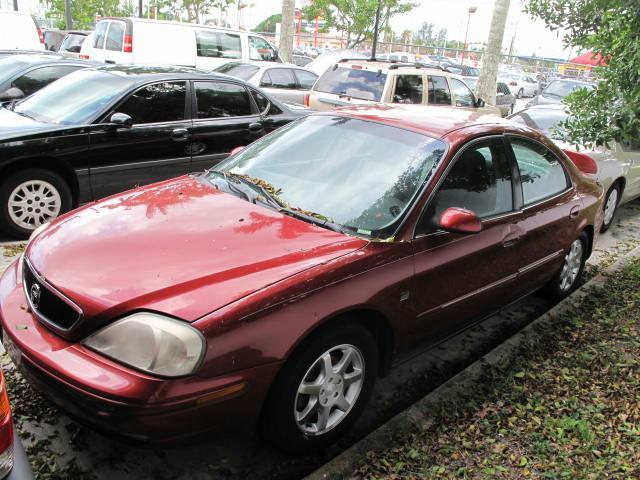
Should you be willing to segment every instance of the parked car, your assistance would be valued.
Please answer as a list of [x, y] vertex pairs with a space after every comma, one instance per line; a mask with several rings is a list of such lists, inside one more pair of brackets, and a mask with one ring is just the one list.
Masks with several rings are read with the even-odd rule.
[[90, 59], [90, 54], [93, 49], [94, 37], [94, 32], [92, 32], [87, 35], [86, 39], [82, 42], [78, 57], [82, 59]]
[[517, 98], [532, 97], [536, 95], [538, 86], [538, 83], [531, 74], [524, 73], [508, 73], [498, 77], [500, 81], [507, 83], [511, 91], [514, 92]]
[[555, 144], [533, 129], [470, 111], [430, 107], [374, 105], [306, 116], [250, 145], [209, 171], [137, 189], [75, 210], [35, 231], [22, 259], [11, 264], [0, 281], [0, 320], [13, 356], [29, 360], [24, 374], [33, 385], [74, 416], [102, 430], [143, 440], [159, 440], [195, 434], [227, 422], [237, 428], [242, 422], [259, 420], [264, 434], [283, 449], [299, 452], [331, 444], [354, 423], [369, 399], [376, 377], [388, 373], [395, 361], [430, 346], [542, 286], [557, 299], [567, 295], [575, 288], [598, 235], [602, 214], [603, 187], [581, 173]]
[[593, 89], [594, 85], [590, 83], [578, 80], [568, 79], [558, 79], [552, 81], [542, 92], [541, 94], [537, 95], [525, 105], [528, 107], [538, 105], [561, 104], [564, 98], [574, 91], [581, 88], [585, 88], [589, 90]]
[[56, 55], [30, 54], [32, 55], [13, 55], [0, 59], [0, 102], [19, 99], [26, 97], [55, 81], [77, 70], [94, 66], [91, 62], [66, 58]]
[[307, 65], [306, 68], [318, 75], [322, 75], [328, 68], [333, 66], [338, 62], [345, 60], [360, 59], [364, 60], [370, 57], [354, 50], [342, 49], [344, 50], [336, 50], [328, 51], [320, 55]]
[[43, 32], [45, 49], [48, 51], [57, 52], [67, 32], [65, 30], [51, 29], [45, 29]]
[[[498, 81], [497, 83], [496, 102], [496, 106], [500, 111], [502, 117], [505, 117], [513, 113], [515, 107], [516, 99], [510, 90], [506, 83]], [[472, 91], [475, 91], [478, 79], [478, 77], [462, 77]]]
[[479, 69], [475, 67], [459, 64], [446, 64], [442, 66], [451, 73], [465, 77], [479, 77], [480, 73]]
[[44, 51], [44, 39], [43, 34], [38, 24], [32, 16], [22, 12], [6, 11], [0, 11], [0, 50], [29, 50]]
[[266, 62], [249, 63], [241, 62], [230, 62], [215, 69], [214, 72], [221, 73], [239, 78], [255, 86], [259, 87], [272, 96], [286, 102], [304, 104], [311, 88], [319, 76], [306, 69], [289, 64]]
[[74, 58], [80, 58], [81, 49], [84, 42], [89, 36], [90, 32], [82, 31], [69, 31], [64, 38], [60, 46], [58, 51], [62, 54], [67, 57]]
[[583, 146], [576, 148], [569, 145], [557, 139], [560, 133], [555, 130], [561, 122], [566, 121], [569, 117], [569, 113], [563, 105], [541, 105], [528, 108], [510, 117], [513, 121], [538, 130], [555, 140], [559, 145], [567, 150], [572, 158], [583, 161], [585, 155], [597, 163], [597, 177], [604, 186], [606, 192], [604, 204], [604, 216], [602, 231], [606, 231], [612, 224], [618, 207], [640, 196], [640, 141], [624, 143], [612, 142], [611, 148], [601, 147], [595, 147], [587, 149]]
[[0, 108], [0, 229], [15, 236], [26, 236], [41, 224], [79, 204], [133, 187], [210, 167], [228, 155], [234, 147], [245, 145], [307, 112], [303, 109], [293, 109], [239, 80], [188, 68], [127, 66], [123, 65], [77, 71], [46, 87], [14, 106], [12, 110]]
[[33, 480], [33, 475], [30, 463], [27, 457], [20, 438], [17, 434], [13, 423], [12, 412], [7, 392], [6, 383], [2, 372], [0, 369], [0, 478], [4, 480]]
[[394, 52], [390, 53], [386, 53], [378, 54], [376, 57], [377, 60], [383, 62], [389, 62], [394, 63], [392, 62], [403, 63], [415, 63], [416, 59], [415, 55], [407, 52]]
[[306, 66], [313, 61], [313, 58], [308, 56], [302, 55], [298, 55], [294, 54], [293, 56], [292, 54], [292, 62], [297, 66], [304, 67]]
[[476, 98], [461, 77], [445, 71], [369, 60], [347, 60], [336, 63], [322, 74], [310, 91], [309, 105], [312, 110], [325, 111], [348, 105], [378, 103], [436, 105], [464, 108], [477, 112], [499, 116], [500, 112], [496, 107], [485, 105], [484, 101]]
[[97, 23], [94, 35], [93, 46], [90, 54], [90, 59], [103, 62], [121, 64], [173, 65], [190, 66], [210, 70], [227, 62], [235, 60], [252, 61], [281, 61], [275, 48], [264, 38], [250, 32], [196, 24], [150, 20], [138, 18], [106, 18]]

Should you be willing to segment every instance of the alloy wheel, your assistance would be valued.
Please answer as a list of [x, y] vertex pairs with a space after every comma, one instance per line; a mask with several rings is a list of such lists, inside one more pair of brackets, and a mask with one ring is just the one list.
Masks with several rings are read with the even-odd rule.
[[54, 218], [60, 214], [62, 203], [62, 199], [59, 191], [50, 183], [43, 180], [28, 180], [18, 185], [10, 194], [8, 200], [8, 211], [10, 219], [18, 226], [28, 230], [32, 230]]
[[299, 429], [306, 435], [321, 435], [334, 428], [342, 422], [356, 403], [364, 385], [365, 365], [363, 354], [354, 345], [343, 344], [329, 349], [318, 357], [307, 371], [298, 387], [294, 405], [294, 417]]
[[582, 240], [578, 239], [572, 243], [568, 253], [565, 256], [563, 266], [560, 275], [560, 289], [563, 291], [568, 291], [574, 284], [579, 274], [582, 265], [583, 249]]
[[617, 207], [618, 199], [618, 192], [617, 188], [613, 188], [609, 194], [605, 205], [604, 212], [604, 224], [608, 226], [612, 221]]

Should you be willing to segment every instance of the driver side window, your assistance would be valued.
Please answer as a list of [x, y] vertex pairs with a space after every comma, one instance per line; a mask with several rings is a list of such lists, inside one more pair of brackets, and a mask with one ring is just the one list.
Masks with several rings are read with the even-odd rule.
[[475, 107], [475, 98], [473, 94], [469, 88], [461, 81], [455, 78], [450, 79], [455, 106], [460, 107]]
[[513, 211], [513, 199], [512, 178], [508, 160], [501, 140], [492, 140], [479, 143], [464, 151], [457, 159], [440, 186], [438, 191], [427, 206], [423, 213], [416, 230], [417, 235], [432, 233], [437, 230], [440, 216], [447, 208], [454, 207], [463, 208], [473, 212], [481, 219]]

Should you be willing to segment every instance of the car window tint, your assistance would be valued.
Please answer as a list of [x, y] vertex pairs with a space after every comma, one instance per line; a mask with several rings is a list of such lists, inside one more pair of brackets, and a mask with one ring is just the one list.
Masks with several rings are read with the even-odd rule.
[[283, 68], [273, 68], [264, 73], [260, 86], [262, 87], [282, 89], [296, 89], [297, 86], [295, 78], [291, 69]]
[[44, 87], [50, 83], [82, 67], [78, 66], [67, 65], [69, 66], [49, 66], [35, 69], [19, 77], [12, 82], [12, 86], [18, 88], [24, 92], [25, 96], [28, 96]]
[[423, 97], [423, 79], [421, 75], [399, 75], [397, 78], [395, 90], [393, 97], [393, 103], [416, 104], [421, 104]]
[[447, 105], [451, 106], [451, 97], [449, 87], [446, 78], [441, 76], [428, 76], [428, 86], [429, 94], [428, 103], [432, 104]]
[[469, 88], [461, 81], [455, 78], [451, 78], [451, 86], [454, 98], [455, 105], [459, 107], [475, 107], [475, 99], [473, 94]]
[[103, 49], [104, 43], [107, 28], [110, 22], [104, 22], [99, 22], [96, 28], [94, 35], [94, 41], [93, 48]]
[[118, 22], [111, 22], [106, 39], [105, 45], [105, 49], [115, 51], [122, 51], [124, 38], [125, 28], [125, 24]]
[[196, 30], [196, 37], [197, 55], [201, 57], [209, 57], [220, 58], [237, 59], [241, 58], [241, 41], [239, 35], [222, 32], [218, 32], [211, 30]]
[[525, 205], [539, 201], [559, 193], [567, 189], [569, 185], [567, 175], [560, 161], [543, 145], [519, 138], [511, 138], [511, 145], [519, 168], [524, 200]]
[[481, 144], [468, 149], [457, 159], [444, 180], [435, 196], [425, 211], [416, 231], [420, 234], [429, 233], [438, 229], [439, 218], [446, 209], [452, 207], [464, 208], [473, 212], [480, 218], [485, 218], [500, 214], [509, 212], [513, 210], [513, 194], [510, 170], [502, 142], [496, 141]]
[[213, 70], [216, 72], [221, 73], [241, 79], [247, 81], [257, 73], [260, 67], [244, 63], [234, 62], [229, 62]]
[[301, 89], [306, 90], [310, 90], [315, 83], [318, 77], [315, 73], [309, 71], [303, 70], [293, 70], [296, 76]]
[[79, 53], [83, 42], [84, 42], [87, 37], [85, 35], [71, 34], [67, 34], [62, 43], [60, 47], [59, 51], [66, 52]]
[[250, 90], [256, 103], [258, 107], [259, 112], [263, 114], [266, 112], [269, 107], [269, 101], [265, 96], [258, 92], [254, 90]]
[[221, 118], [252, 115], [252, 112], [249, 94], [244, 86], [231, 83], [221, 82], [195, 82], [197, 106], [197, 118]]
[[167, 82], [150, 85], [142, 88], [133, 93], [117, 110], [117, 112], [128, 114], [132, 119], [134, 124], [145, 124], [163, 122], [180, 121], [185, 119], [186, 82]]
[[271, 61], [276, 60], [276, 52], [274, 48], [265, 40], [261, 38], [253, 36], [248, 36], [249, 46], [249, 55], [251, 60], [258, 60]]
[[318, 80], [312, 89], [316, 91], [338, 95], [348, 96], [354, 98], [372, 101], [381, 101], [382, 94], [387, 76], [386, 74], [377, 71], [356, 69], [345, 67], [340, 67], [336, 68], [329, 68]]

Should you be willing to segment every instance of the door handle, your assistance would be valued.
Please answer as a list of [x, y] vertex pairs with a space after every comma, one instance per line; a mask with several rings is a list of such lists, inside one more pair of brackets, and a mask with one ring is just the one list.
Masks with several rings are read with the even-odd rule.
[[185, 128], [176, 128], [171, 132], [170, 136], [173, 141], [180, 142], [187, 141], [189, 137], [189, 131]]
[[248, 130], [252, 132], [259, 132], [263, 130], [263, 126], [261, 123], [255, 122], [250, 124], [249, 123]]
[[581, 211], [580, 207], [578, 206], [574, 206], [570, 211], [570, 218], [574, 219], [578, 217]]
[[520, 242], [522, 236], [518, 235], [516, 236], [508, 236], [503, 240], [502, 244], [504, 248], [508, 248], [514, 246]]

